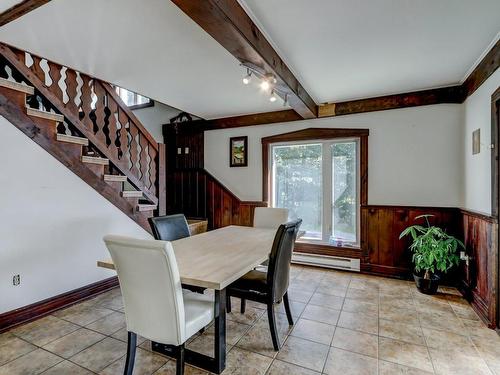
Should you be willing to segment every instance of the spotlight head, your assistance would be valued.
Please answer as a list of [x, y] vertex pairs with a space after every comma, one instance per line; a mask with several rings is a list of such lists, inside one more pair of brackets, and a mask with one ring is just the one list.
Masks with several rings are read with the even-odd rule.
[[248, 68], [247, 71], [247, 75], [245, 75], [245, 76], [242, 81], [243, 81], [243, 84], [248, 85], [251, 81], [251, 74], [252, 74], [250, 70]]
[[271, 103], [272, 102], [275, 102], [277, 100], [277, 96], [274, 90], [273, 90], [269, 99]]
[[267, 80], [263, 80], [260, 85], [261, 89], [266, 91], [270, 89], [270, 84]]

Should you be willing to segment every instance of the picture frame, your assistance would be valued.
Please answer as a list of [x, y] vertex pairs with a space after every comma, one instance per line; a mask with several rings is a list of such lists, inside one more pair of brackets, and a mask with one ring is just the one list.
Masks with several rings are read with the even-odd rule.
[[229, 149], [230, 153], [229, 157], [230, 161], [230, 167], [248, 167], [248, 136], [240, 136], [238, 137], [230, 137], [230, 147]]

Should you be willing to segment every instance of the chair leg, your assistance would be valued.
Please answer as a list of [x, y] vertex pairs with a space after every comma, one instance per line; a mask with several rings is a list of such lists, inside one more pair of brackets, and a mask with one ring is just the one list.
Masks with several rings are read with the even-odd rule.
[[185, 348], [183, 343], [179, 348], [178, 355], [176, 359], [176, 375], [184, 375], [185, 359]]
[[294, 325], [293, 318], [291, 312], [289, 301], [287, 293], [285, 293], [283, 297], [283, 301], [289, 325]]
[[279, 351], [280, 347], [279, 338], [277, 332], [275, 317], [274, 312], [274, 303], [270, 303], [267, 305], [267, 309], [269, 324], [271, 334], [273, 345], [275, 351]]
[[243, 314], [245, 313], [246, 307], [246, 300], [242, 298], [241, 300], [240, 313]]
[[232, 308], [231, 303], [231, 297], [228, 295], [226, 295], [226, 311], [227, 313], [231, 313]]
[[134, 366], [136, 350], [136, 344], [137, 336], [136, 334], [132, 332], [128, 332], [128, 339], [127, 350], [126, 361], [124, 371], [124, 375], [132, 375]]

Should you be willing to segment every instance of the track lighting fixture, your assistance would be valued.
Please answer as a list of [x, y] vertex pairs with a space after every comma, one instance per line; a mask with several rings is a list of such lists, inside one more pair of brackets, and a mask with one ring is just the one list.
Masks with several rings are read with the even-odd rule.
[[267, 73], [261, 68], [252, 64], [244, 62], [240, 65], [246, 68], [246, 74], [242, 80], [243, 84], [248, 85], [251, 81], [252, 75], [256, 77], [260, 82], [260, 86], [261, 90], [265, 92], [270, 94], [269, 99], [270, 102], [276, 102], [279, 96], [284, 100], [283, 106], [288, 106], [288, 94], [278, 82], [278, 81], [273, 73]]

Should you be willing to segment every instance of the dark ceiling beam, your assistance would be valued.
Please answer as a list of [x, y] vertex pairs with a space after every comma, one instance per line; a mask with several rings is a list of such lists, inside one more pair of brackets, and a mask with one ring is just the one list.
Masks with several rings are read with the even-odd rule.
[[426, 90], [400, 94], [376, 97], [358, 100], [340, 102], [336, 103], [331, 103], [319, 106], [318, 113], [318, 117], [328, 117], [385, 110], [436, 104], [453, 103], [462, 103], [465, 97], [461, 85], [450, 87]]
[[500, 65], [500, 38], [489, 52], [485, 56], [463, 83], [464, 89], [467, 96], [472, 95], [475, 91], [487, 78], [493, 74]]
[[257, 66], [268, 73], [273, 73], [278, 81], [278, 86], [286, 88], [288, 95], [288, 103], [303, 119], [315, 118], [317, 114], [317, 105], [283, 61], [245, 11], [236, 0], [205, 0], [201, 1], [183, 0], [172, 0], [179, 8], [235, 57], [241, 62]]
[[220, 129], [224, 129], [238, 127], [251, 126], [263, 122], [268, 124], [301, 120], [303, 118], [293, 110], [283, 110], [281, 111], [260, 113], [247, 115], [236, 116], [211, 120], [203, 121], [204, 130]]
[[5, 25], [21, 17], [43, 5], [49, 2], [51, 0], [25, 0], [8, 9], [0, 14], [0, 27]]

